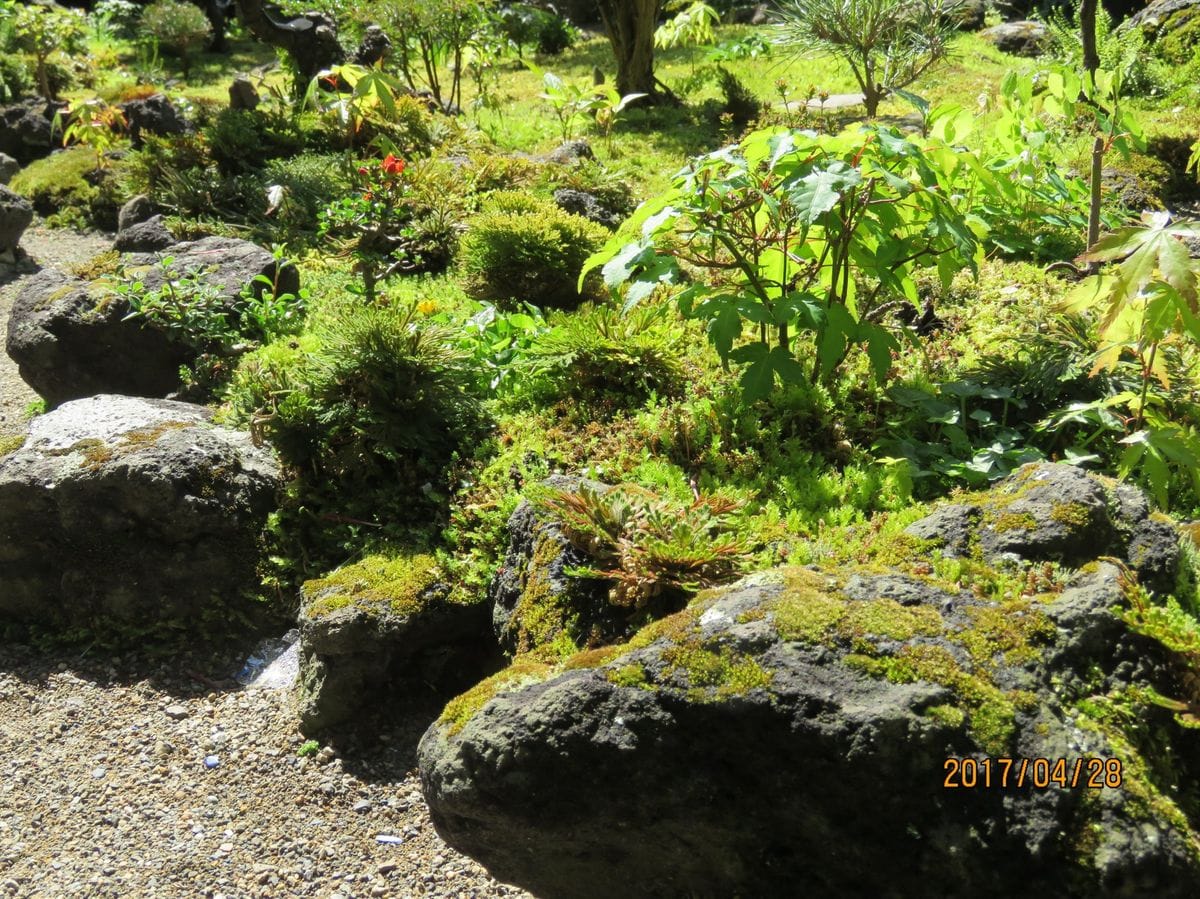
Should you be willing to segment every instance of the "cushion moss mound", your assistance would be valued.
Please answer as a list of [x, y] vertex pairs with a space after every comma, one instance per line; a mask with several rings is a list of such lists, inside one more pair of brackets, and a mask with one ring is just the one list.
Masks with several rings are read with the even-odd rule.
[[[1200, 887], [1200, 797], [1189, 786], [1200, 774], [1200, 736], [1146, 698], [1178, 687], [1174, 654], [1135, 631], [1124, 612], [1139, 589], [1130, 569], [1113, 559], [1062, 561], [1063, 537], [1056, 527], [1092, 529], [1094, 553], [1108, 546], [1098, 534], [1127, 535], [1148, 519], [1143, 498], [1098, 480], [1102, 507], [1073, 508], [1085, 486], [1064, 475], [1057, 519], [1053, 500], [1020, 508], [1050, 537], [985, 557], [976, 531], [962, 535], [963, 556], [928, 547], [953, 543], [924, 520], [922, 539], [886, 523], [832, 546], [826, 564], [776, 569], [701, 594], [686, 609], [642, 628], [631, 640], [555, 662], [519, 657], [512, 667], [453, 701], [420, 743], [422, 785], [439, 832], [452, 846], [480, 860], [495, 876], [546, 896], [721, 894], [774, 895], [1187, 896]], [[943, 528], [991, 521], [986, 499], [995, 499], [1002, 515], [1034, 488], [1055, 481], [1036, 468], [996, 490], [971, 497], [977, 515], [942, 515]], [[1070, 784], [1077, 758], [1085, 776], [1093, 758], [1110, 779]], [[962, 766], [947, 768], [946, 759], [971, 759], [971, 788]], [[1017, 759], [1002, 785], [999, 759]], [[993, 787], [981, 785], [987, 759]]]

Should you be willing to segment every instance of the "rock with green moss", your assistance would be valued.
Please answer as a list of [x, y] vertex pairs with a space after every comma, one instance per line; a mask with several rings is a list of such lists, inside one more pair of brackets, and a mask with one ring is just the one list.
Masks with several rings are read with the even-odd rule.
[[[701, 595], [684, 611], [649, 625], [625, 644], [587, 651], [561, 662], [524, 658], [450, 703], [418, 747], [422, 785], [437, 831], [451, 846], [478, 859], [495, 876], [544, 897], [711, 895], [1078, 897], [1192, 896], [1200, 886], [1200, 796], [1182, 786], [1200, 777], [1200, 742], [1163, 708], [1104, 700], [1172, 684], [1172, 668], [1162, 649], [1129, 630], [1114, 608], [1125, 603], [1129, 584], [1116, 564], [1101, 561], [1046, 585], [1046, 592], [1014, 587], [1043, 566], [977, 571], [973, 590], [929, 571], [930, 561], [915, 559], [908, 568], [785, 567]], [[1121, 786], [1086, 786], [1075, 774], [1075, 760], [1114, 759], [1122, 766]]]
[[1137, 488], [1063, 464], [1029, 463], [991, 489], [942, 506], [907, 528], [908, 534], [931, 542], [949, 556], [978, 556], [987, 561], [1014, 560], [1060, 562], [1076, 566], [1105, 554], [1126, 559], [1146, 587], [1165, 593], [1174, 587], [1179, 558], [1178, 533], [1168, 522], [1152, 517], [1145, 497]]
[[434, 558], [424, 554], [374, 555], [305, 584], [301, 590], [300, 641], [300, 722], [305, 734], [319, 732], [350, 719], [366, 708], [395, 703], [415, 694], [453, 695], [496, 664], [499, 652], [490, 633], [488, 607], [484, 602], [466, 604], [449, 601], [450, 591]]
[[259, 587], [260, 536], [280, 485], [279, 467], [269, 451], [254, 445], [249, 435], [211, 425], [208, 409], [185, 403], [114, 396], [99, 396], [69, 403], [33, 421], [24, 444], [0, 461], [0, 622], [60, 631], [82, 628], [106, 632], [107, 638], [137, 640], [145, 636], [193, 635], [207, 627], [253, 615], [262, 609]]
[[[105, 393], [164, 398], [180, 387], [180, 367], [194, 361], [200, 351], [143, 318], [130, 318], [131, 305], [104, 277], [91, 282], [48, 268], [28, 280], [16, 297], [8, 324], [6, 350], [18, 366], [23, 379], [52, 407], [69, 400]], [[165, 268], [159, 263], [165, 255], [149, 253], [128, 254], [120, 258], [128, 279], [140, 282], [145, 293], [159, 290], [170, 278], [193, 277], [213, 287], [218, 300], [232, 304], [245, 288], [261, 292], [260, 275], [277, 282], [279, 294], [298, 292], [300, 279], [294, 265], [278, 262], [270, 251], [244, 240], [212, 237], [174, 245], [166, 254], [173, 261]]]
[[[587, 567], [593, 561], [569, 541], [554, 517], [539, 512], [527, 499], [518, 506], [508, 522], [509, 545], [504, 559], [489, 587], [495, 631], [504, 649], [511, 654], [560, 649], [570, 650], [597, 643], [610, 643], [627, 633], [628, 613], [609, 604], [609, 582], [570, 575], [571, 569]], [[605, 485], [564, 476], [554, 476], [541, 486], [561, 490], [577, 490], [582, 482], [600, 493], [608, 489]]]
[[1153, 0], [1129, 19], [1125, 27], [1138, 27], [1152, 43], [1154, 51], [1169, 62], [1183, 64], [1190, 62], [1195, 49], [1200, 43], [1200, 2], [1196, 0]]

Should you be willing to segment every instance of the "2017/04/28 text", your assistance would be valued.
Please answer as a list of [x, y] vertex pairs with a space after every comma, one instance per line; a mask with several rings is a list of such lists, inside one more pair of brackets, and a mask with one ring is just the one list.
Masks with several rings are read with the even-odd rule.
[[945, 777], [942, 785], [949, 789], [1001, 788], [1030, 786], [1040, 790], [1053, 787], [1098, 789], [1105, 788], [1121, 788], [1123, 780], [1122, 762], [1115, 758], [989, 758], [963, 758], [949, 757], [944, 764]]

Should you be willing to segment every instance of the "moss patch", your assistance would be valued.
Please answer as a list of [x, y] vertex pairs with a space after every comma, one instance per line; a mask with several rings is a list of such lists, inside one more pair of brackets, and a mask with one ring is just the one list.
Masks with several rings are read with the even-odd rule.
[[91, 438], [80, 441], [71, 447], [68, 452], [82, 452], [83, 458], [82, 467], [94, 470], [121, 456], [155, 444], [165, 433], [194, 426], [194, 422], [180, 421], [166, 421], [150, 426], [132, 430], [123, 435], [118, 443], [107, 443], [99, 439]]
[[443, 577], [437, 561], [428, 554], [394, 556], [373, 555], [316, 580], [305, 582], [303, 589], [305, 594], [320, 597], [306, 607], [304, 614], [310, 618], [317, 618], [351, 605], [359, 606], [370, 612], [388, 611], [398, 615], [412, 615], [423, 609], [425, 595]]
[[444, 709], [439, 719], [440, 723], [448, 725], [449, 735], [456, 735], [492, 698], [507, 692], [513, 692], [529, 685], [541, 682], [556, 673], [556, 667], [536, 660], [518, 658], [509, 667], [484, 681], [449, 702]]
[[24, 446], [26, 438], [21, 435], [10, 435], [8, 436], [0, 436], [0, 459], [12, 454]]
[[726, 646], [710, 645], [695, 638], [670, 646], [663, 651], [662, 658], [667, 664], [667, 673], [685, 675], [690, 688], [687, 695], [694, 701], [720, 700], [745, 693], [753, 689], [769, 687], [773, 675], [751, 657]]
[[563, 546], [549, 533], [540, 530], [535, 537], [529, 569], [530, 573], [513, 614], [513, 620], [517, 628], [517, 653], [522, 654], [558, 642], [563, 651], [559, 655], [569, 655], [578, 650], [579, 613], [571, 605], [565, 592], [557, 589], [548, 572], [562, 558]]

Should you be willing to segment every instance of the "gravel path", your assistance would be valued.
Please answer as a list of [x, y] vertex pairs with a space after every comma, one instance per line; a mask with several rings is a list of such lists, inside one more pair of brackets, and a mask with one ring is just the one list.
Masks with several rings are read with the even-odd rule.
[[[141, 654], [113, 657], [97, 652], [42, 651], [0, 643], [0, 897], [200, 897], [234, 899], [265, 897], [527, 897], [523, 891], [494, 882], [481, 867], [445, 846], [432, 828], [415, 769], [415, 744], [441, 708], [436, 704], [362, 722], [359, 731], [302, 759], [296, 713], [290, 691], [241, 688], [230, 678], [251, 647], [218, 655], [172, 655], [167, 663]], [[38, 264], [64, 267], [87, 260], [110, 247], [111, 238], [31, 227], [21, 244]], [[5, 353], [0, 353], [0, 437], [25, 430], [24, 407], [36, 398]], [[0, 340], [21, 281], [0, 285]]]
[[220, 659], [173, 656], [165, 664], [140, 657], [100, 657], [0, 645], [0, 896], [41, 897], [363, 897], [390, 896], [523, 897], [525, 892], [491, 881], [481, 867], [445, 846], [430, 825], [414, 767], [415, 742], [439, 709], [427, 708], [365, 723], [359, 733], [304, 759], [296, 754], [302, 742], [288, 691], [237, 687], [228, 677], [237, 664], [232, 654]]
[[[111, 248], [112, 237], [101, 234], [84, 234], [35, 226], [27, 230], [21, 239], [21, 246], [38, 265], [64, 267], [84, 262]], [[0, 438], [25, 431], [24, 408], [39, 397], [21, 380], [16, 366], [5, 352], [0, 352]], [[7, 326], [12, 304], [26, 276], [0, 285], [0, 346], [7, 332]]]

